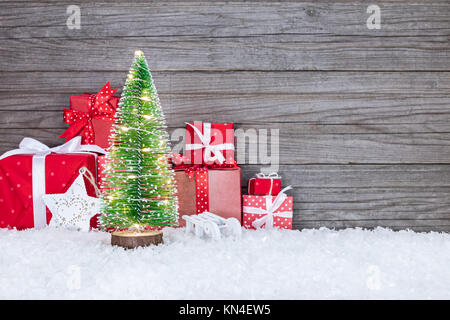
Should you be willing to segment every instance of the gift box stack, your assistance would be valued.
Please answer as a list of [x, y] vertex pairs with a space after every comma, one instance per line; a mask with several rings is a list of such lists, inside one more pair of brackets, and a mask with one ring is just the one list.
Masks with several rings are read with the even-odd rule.
[[293, 197], [287, 196], [285, 192], [293, 188], [289, 186], [281, 190], [281, 177], [276, 173], [267, 174], [259, 173], [256, 176], [248, 181], [248, 195], [243, 195], [243, 204], [242, 223], [245, 228], [250, 229], [259, 229], [264, 228], [268, 229], [277, 228], [292, 229], [293, 211]]
[[[209, 211], [225, 218], [235, 218], [241, 221], [241, 169], [237, 165], [234, 159], [234, 123], [217, 123], [195, 122], [186, 124], [186, 155], [173, 154], [171, 159], [174, 166], [180, 216], [198, 214]], [[179, 219], [179, 225], [184, 227], [184, 219]]]
[[[96, 94], [83, 94], [70, 97], [70, 109], [65, 109], [63, 115], [64, 122], [68, 123], [69, 127], [59, 138], [66, 138], [66, 143], [60, 146], [51, 148], [34, 139], [24, 138], [17, 149], [6, 152], [0, 158], [0, 228], [15, 228], [19, 230], [30, 228], [44, 228], [52, 219], [52, 214], [43, 201], [44, 195], [66, 193], [80, 173], [80, 168], [98, 178], [102, 173], [100, 164], [104, 160], [102, 155], [108, 146], [109, 132], [114, 122], [114, 116], [120, 98], [113, 95], [117, 89], [111, 89], [109, 82]], [[84, 178], [87, 196], [96, 197], [96, 186], [89, 182], [89, 178]], [[93, 217], [90, 221], [91, 227], [96, 227], [98, 217]]]
[[[83, 94], [70, 96], [70, 108], [63, 109], [63, 121], [70, 125], [60, 138], [66, 138], [66, 143], [54, 148], [50, 148], [36, 140], [25, 137], [18, 149], [7, 152], [0, 159], [0, 227], [22, 229], [33, 228], [42, 228], [49, 224], [52, 219], [52, 214], [43, 201], [44, 195], [65, 193], [78, 177], [80, 168], [85, 168], [96, 177], [96, 185], [101, 188], [103, 173], [106, 165], [105, 150], [110, 146], [109, 137], [115, 118], [115, 114], [120, 97], [113, 96], [117, 89], [111, 89], [109, 82], [96, 94]], [[241, 171], [234, 159], [234, 128], [232, 123], [216, 123], [195, 122], [186, 124], [186, 155], [173, 154], [172, 161], [175, 171], [180, 216], [196, 214], [210, 211], [226, 218], [233, 217], [241, 221]], [[85, 180], [87, 195], [96, 197], [95, 188]], [[97, 216], [91, 220], [91, 227], [97, 227]], [[180, 226], [184, 226], [184, 220], [180, 219]]]
[[[109, 137], [120, 97], [113, 96], [117, 89], [112, 89], [109, 82], [96, 94], [83, 94], [70, 96], [70, 108], [63, 110], [63, 121], [70, 125], [60, 138], [66, 138], [66, 143], [60, 146], [50, 148], [36, 140], [25, 137], [17, 149], [10, 151], [0, 157], [0, 228], [43, 228], [52, 221], [52, 214], [43, 200], [46, 195], [66, 193], [79, 175], [81, 169], [89, 172], [96, 178], [94, 182], [85, 177], [86, 192], [88, 196], [94, 197], [98, 196], [106, 163], [104, 155], [110, 144]], [[234, 123], [186, 122], [186, 138], [185, 155], [173, 154], [170, 160], [174, 168], [180, 216], [199, 214], [207, 211], [212, 212], [224, 218], [235, 218], [248, 229], [281, 227], [280, 228], [292, 229], [292, 198], [284, 194], [290, 187], [281, 190], [281, 180], [277, 174], [266, 175], [259, 174], [248, 182], [248, 195], [241, 196], [242, 171], [234, 159]], [[97, 227], [97, 216], [91, 219], [91, 227]], [[179, 226], [184, 226], [184, 220], [179, 218]]]

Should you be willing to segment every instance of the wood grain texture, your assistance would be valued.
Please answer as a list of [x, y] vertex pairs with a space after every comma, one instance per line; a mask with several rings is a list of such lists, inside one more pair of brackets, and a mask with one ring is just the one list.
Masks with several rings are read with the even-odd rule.
[[[78, 1], [82, 11], [82, 26], [80, 30], [68, 30], [66, 8], [72, 1], [51, 1], [0, 1], [0, 153], [15, 148], [24, 136], [34, 137], [52, 146], [63, 142], [56, 137], [67, 127], [62, 122], [62, 109], [68, 105], [70, 95], [96, 91], [108, 80], [114, 88], [122, 88], [135, 49], [143, 49], [149, 61], [171, 132], [184, 127], [184, 121], [234, 122], [238, 130], [279, 130], [279, 171], [283, 178], [283, 185], [294, 185], [294, 228], [340, 228], [353, 227], [374, 228], [379, 226], [420, 231], [450, 231], [450, 4], [446, 1], [423, 2], [402, 0], [380, 2], [382, 26], [378, 31], [366, 28], [367, 1], [169, 1], [163, 2], [134, 0], [116, 2]], [[250, 154], [241, 163], [244, 183], [262, 167], [268, 166], [258, 154]], [[269, 133], [268, 150], [273, 142]], [[180, 138], [173, 135], [174, 145]], [[245, 144], [246, 150], [256, 146]]]
[[[379, 93], [417, 97], [421, 95], [447, 95], [450, 87], [450, 72], [443, 71], [437, 72], [340, 72], [336, 71], [328, 72], [324, 71], [262, 72], [251, 72], [241, 71], [235, 72], [161, 71], [151, 71], [159, 94], [226, 94], [230, 95], [251, 94], [266, 94], [293, 95], [297, 94], [322, 95], [326, 94], [343, 95], [350, 93], [368, 96]], [[7, 72], [3, 70], [2, 74], [6, 81], [0, 82], [0, 92], [45, 93], [57, 93], [76, 94], [101, 88], [103, 82], [110, 81], [113, 87], [122, 88], [127, 75], [127, 71], [89, 71], [55, 72], [51, 70], [43, 72]], [[128, 56], [123, 58], [131, 65], [132, 57]]]
[[[82, 23], [83, 27], [74, 34], [66, 28], [66, 7], [74, 2], [67, 1], [27, 1], [27, 5], [16, 1], [3, 2], [0, 15], [3, 28], [20, 28], [15, 32], [7, 33], [11, 38], [18, 37], [65, 37], [95, 38], [122, 36], [162, 36], [166, 37], [174, 35], [190, 36], [194, 35], [220, 37], [262, 35], [308, 34], [326, 33], [335, 34], [362, 34], [373, 35], [372, 31], [366, 28], [366, 15], [367, 2], [361, 1], [207, 1], [174, 1], [162, 3], [155, 1], [78, 1], [84, 15]], [[444, 1], [383, 1], [379, 3], [385, 22], [384, 27], [377, 31], [377, 35], [448, 35], [448, 17], [449, 3]]]
[[323, 221], [301, 222], [293, 221], [293, 228], [301, 230], [306, 229], [326, 228], [340, 230], [340, 229], [353, 228], [374, 229], [380, 227], [389, 228], [395, 230], [410, 230], [418, 232], [428, 232], [432, 231], [437, 232], [450, 232], [449, 219], [441, 219], [424, 221], [406, 220], [390, 220], [388, 221], [384, 220], [377, 219], [370, 221], [347, 220], [335, 221]]
[[[106, 1], [82, 4], [82, 27], [78, 30], [69, 30], [66, 25], [65, 9], [69, 2], [60, 2], [50, 5], [32, 1], [25, 9], [22, 4], [5, 4], [0, 17], [2, 22], [0, 36], [2, 42], [0, 69], [15, 71], [14, 66], [20, 63], [23, 71], [48, 71], [49, 64], [56, 71], [83, 70], [127, 71], [129, 64], [123, 57], [130, 56], [136, 48], [143, 49], [150, 58], [152, 70], [378, 70], [448, 70], [449, 3], [423, 3], [419, 2], [403, 3], [388, 2], [383, 4], [383, 27], [379, 30], [368, 30], [366, 26], [366, 3], [356, 1], [348, 3], [287, 2], [283, 3], [255, 2], [210, 3], [206, 2], [182, 2], [169, 4], [124, 2], [113, 4]], [[80, 56], [86, 57], [81, 64], [77, 61]]]
[[122, 247], [126, 249], [134, 249], [140, 247], [144, 247], [154, 245], [163, 244], [163, 233], [160, 231], [143, 231], [139, 233], [134, 232], [130, 231], [115, 231], [117, 232], [112, 232], [111, 237], [111, 245], [116, 246]]
[[[344, 125], [389, 124], [399, 125], [399, 132], [414, 132], [405, 128], [408, 124], [421, 125], [442, 125], [449, 122], [450, 80], [450, 72], [425, 72], [418, 74], [406, 72], [243, 72], [154, 72], [153, 76], [170, 126], [181, 126], [187, 117], [213, 121], [231, 121], [243, 123], [291, 123]], [[69, 73], [51, 72], [16, 73], [6, 72], [2, 75], [9, 80], [0, 83], [0, 111], [28, 111], [45, 112], [35, 117], [46, 117], [52, 110], [56, 119], [60, 115], [59, 111], [68, 105], [70, 95], [98, 90], [109, 79], [114, 87], [121, 88], [126, 72], [73, 72]], [[62, 122], [56, 121], [51, 125], [59, 126]], [[14, 121], [5, 119], [2, 123]]]
[[[378, 93], [367, 95], [348, 92], [341, 95], [328, 94], [304, 95], [300, 93], [291, 95], [285, 94], [227, 94], [213, 93], [159, 94], [168, 122], [170, 126], [181, 126], [187, 117], [199, 120], [212, 120], [216, 122], [238, 121], [242, 123], [274, 123], [293, 122], [305, 124], [347, 126], [358, 126], [367, 128], [378, 126], [389, 126], [396, 132], [437, 132], [446, 131], [445, 126], [449, 123], [450, 111], [447, 107], [450, 101], [449, 95], [437, 94], [398, 95]], [[2, 125], [15, 127], [15, 121], [21, 121], [20, 116], [23, 112], [34, 113], [34, 118], [50, 117], [55, 120], [47, 125], [61, 127], [61, 110], [69, 105], [69, 93], [40, 93], [0, 92], [0, 119]], [[10, 112], [17, 112], [16, 116]], [[278, 110], [276, 115], [273, 110]]]
[[[379, 226], [397, 229], [408, 228], [419, 231], [432, 230], [449, 231], [449, 227], [446, 221], [450, 218], [450, 199], [448, 195], [450, 191], [450, 166], [445, 165], [300, 165], [285, 166], [280, 166], [280, 172], [283, 172], [282, 185], [291, 185], [295, 188], [288, 193], [294, 197], [294, 227], [298, 229], [325, 226], [331, 228], [358, 227], [371, 228]], [[259, 166], [244, 166], [244, 182], [259, 171]]]
[[[312, 125], [290, 124], [264, 125], [242, 125], [236, 123], [241, 132], [255, 129], [257, 134], [268, 136], [267, 144], [261, 140], [251, 144], [246, 138], [246, 143], [240, 144], [239, 141], [244, 141], [244, 137], [237, 132], [237, 158], [239, 163], [265, 164], [264, 155], [270, 156], [270, 162], [282, 164], [382, 164], [388, 163], [407, 164], [426, 163], [430, 164], [447, 163], [450, 156], [450, 133], [338, 133], [335, 128], [327, 129], [335, 132], [320, 132], [321, 127]], [[56, 138], [64, 131], [64, 128], [57, 129], [51, 128], [29, 128], [28, 115], [25, 111], [22, 116], [23, 121], [18, 124], [19, 128], [0, 129], [0, 150], [16, 149], [23, 136], [38, 137], [51, 145], [62, 144], [64, 140]], [[270, 129], [279, 130], [278, 144], [272, 140], [275, 135], [271, 133]], [[184, 130], [177, 131], [180, 135], [184, 134]], [[264, 153], [264, 145], [268, 151]], [[172, 127], [168, 132], [173, 133]], [[258, 151], [256, 153], [250, 152], [252, 150]], [[175, 140], [173, 144], [179, 144]], [[346, 125], [344, 129], [349, 129]], [[242, 153], [243, 157], [238, 156]]]
[[[143, 50], [149, 57], [149, 63], [153, 70], [200, 70], [231, 71], [235, 70], [274, 71], [323, 70], [358, 70], [371, 71], [404, 70], [425, 71], [429, 70], [450, 71], [446, 63], [450, 57], [448, 53], [448, 40], [445, 36], [427, 37], [374, 38], [369, 36], [333, 36], [318, 43], [310, 41], [301, 37], [265, 36], [254, 38], [217, 39], [189, 38], [182, 37], [173, 39], [153, 38], [116, 37], [103, 40], [87, 40], [57, 38], [3, 39], [1, 52], [0, 69], [7, 71], [14, 71], [14, 65], [22, 64], [23, 71], [46, 71], [50, 64], [52, 71], [78, 71], [87, 70], [108, 71], [127, 70], [130, 63], [125, 57], [130, 57], [137, 48]], [[77, 59], [81, 56], [86, 57], [81, 64]]]

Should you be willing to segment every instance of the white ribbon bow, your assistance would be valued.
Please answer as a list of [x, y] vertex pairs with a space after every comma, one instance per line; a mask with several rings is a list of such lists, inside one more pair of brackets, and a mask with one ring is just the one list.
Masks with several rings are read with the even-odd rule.
[[225, 161], [225, 157], [223, 155], [221, 151], [224, 150], [234, 150], [234, 143], [227, 143], [212, 145], [210, 144], [211, 140], [211, 123], [203, 122], [203, 135], [198, 128], [189, 123], [185, 123], [190, 126], [191, 126], [201, 141], [201, 144], [186, 144], [186, 150], [196, 150], [200, 149], [205, 148], [204, 155], [204, 161], [207, 162], [211, 161], [213, 162], [217, 160], [221, 165]]
[[293, 216], [291, 211], [285, 211], [274, 213], [274, 211], [278, 210], [285, 200], [286, 200], [287, 196], [284, 192], [293, 188], [289, 186], [281, 191], [272, 203], [272, 195], [265, 196], [266, 202], [266, 209], [251, 207], [243, 207], [243, 211], [246, 213], [255, 214], [265, 214], [264, 216], [253, 221], [252, 224], [256, 229], [260, 229], [265, 224], [265, 229], [272, 229], [273, 227], [274, 216], [289, 218]]
[[96, 145], [81, 145], [81, 136], [77, 136], [61, 145], [51, 148], [39, 141], [35, 139], [27, 137], [23, 138], [19, 145], [19, 148], [5, 152], [1, 157], [0, 155], [0, 160], [10, 156], [22, 154], [32, 154], [36, 156], [45, 156], [51, 153], [69, 153], [90, 152], [94, 152], [104, 154], [107, 152], [104, 149]]
[[36, 139], [26, 137], [22, 139], [19, 145], [19, 148], [7, 152], [0, 156], [0, 160], [14, 155], [27, 154], [33, 154], [32, 165], [32, 182], [33, 204], [34, 226], [36, 228], [42, 228], [47, 225], [46, 218], [46, 206], [41, 197], [45, 194], [45, 157], [51, 153], [88, 153], [92, 152], [96, 153], [105, 154], [106, 152], [104, 149], [96, 145], [81, 145], [81, 136], [77, 136], [62, 145], [51, 148]]
[[262, 172], [255, 174], [256, 178], [265, 179], [281, 179], [277, 172], [272, 172], [268, 174], [266, 174]]

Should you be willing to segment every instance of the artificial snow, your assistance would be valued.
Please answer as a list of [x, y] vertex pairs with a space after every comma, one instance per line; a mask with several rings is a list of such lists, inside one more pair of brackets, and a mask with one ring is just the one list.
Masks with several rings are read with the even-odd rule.
[[450, 299], [450, 235], [439, 233], [415, 233], [411, 231], [396, 232], [381, 228], [371, 231], [356, 229], [337, 231], [327, 229], [295, 231], [286, 230], [256, 231], [244, 231], [241, 239], [235, 240], [230, 238], [219, 241], [197, 239], [193, 234], [185, 234], [183, 229], [164, 229], [164, 245], [128, 250], [110, 246], [110, 235], [102, 232], [75, 232], [46, 228], [48, 229], [20, 231], [0, 229], [0, 299], [224, 299]]

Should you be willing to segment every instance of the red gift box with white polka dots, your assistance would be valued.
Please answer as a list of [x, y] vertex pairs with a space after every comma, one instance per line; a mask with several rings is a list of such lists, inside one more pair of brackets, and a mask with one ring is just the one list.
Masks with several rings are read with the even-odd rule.
[[[267, 204], [266, 197], [269, 197], [272, 202], [275, 200], [276, 196], [272, 196], [250, 195], [243, 195], [243, 208], [242, 223], [245, 228], [250, 229], [256, 229], [252, 224], [255, 220], [264, 217], [268, 213], [263, 213], [267, 208]], [[280, 207], [273, 211], [273, 227], [276, 228], [292, 229], [293, 211], [293, 197], [287, 196], [280, 206]], [[252, 213], [258, 211], [262, 213]], [[263, 228], [267, 227], [264, 224], [262, 227]], [[248, 208], [255, 208], [253, 210]]]
[[[230, 164], [234, 163], [234, 123], [216, 123], [194, 122], [186, 125], [186, 147], [189, 145], [195, 146], [196, 149], [190, 150], [186, 150], [185, 154], [188, 162], [191, 164], [207, 165], [218, 164]], [[212, 158], [213, 160], [207, 160], [205, 154], [208, 149], [204, 146], [205, 142], [214, 148], [214, 146], [222, 146], [222, 147], [211, 152]]]
[[248, 194], [251, 195], [271, 195], [275, 196], [279, 194], [281, 190], [281, 180], [279, 179], [263, 178], [253, 178], [248, 181]]
[[106, 156], [107, 155], [98, 155], [97, 158], [97, 182], [99, 190], [102, 191], [105, 183], [106, 174], [105, 174], [107, 166], [109, 161]]
[[82, 144], [94, 144], [106, 149], [112, 144], [109, 139], [120, 97], [112, 96], [117, 89], [111, 89], [109, 82], [96, 94], [85, 93], [78, 95], [72, 95], [70, 98], [70, 109], [64, 109], [64, 122], [69, 124], [69, 128], [59, 138], [66, 138], [66, 142], [76, 136], [82, 136]]
[[[16, 228], [20, 230], [34, 227], [33, 203], [32, 178], [32, 161], [33, 155], [15, 155], [0, 160], [0, 228]], [[82, 167], [86, 167], [95, 177], [96, 173], [96, 157], [92, 154], [57, 154], [53, 153], [46, 156], [45, 161], [45, 182], [47, 194], [61, 193], [65, 193], [79, 174], [78, 170]], [[85, 183], [87, 192], [92, 197], [96, 196], [94, 188], [90, 182]], [[91, 219], [91, 227], [96, 227], [97, 223], [97, 218], [96, 216]], [[50, 221], [52, 216], [47, 207], [47, 225]]]

